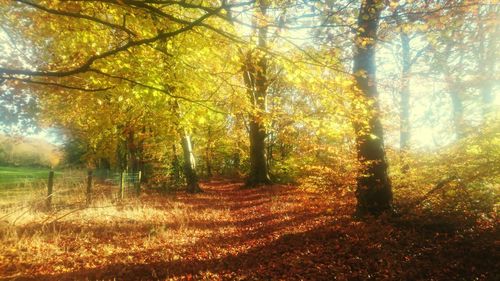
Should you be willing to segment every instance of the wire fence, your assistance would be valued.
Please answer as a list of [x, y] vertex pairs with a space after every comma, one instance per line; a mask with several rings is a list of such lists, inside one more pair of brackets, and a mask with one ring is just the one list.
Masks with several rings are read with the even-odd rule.
[[105, 199], [118, 200], [139, 194], [141, 187], [141, 172], [116, 172], [105, 170], [98, 170], [89, 172], [81, 170], [66, 170], [68, 171], [45, 172], [45, 177], [39, 174], [21, 174], [10, 177], [8, 181], [0, 181], [0, 209], [5, 209], [20, 206], [28, 206], [37, 208], [44, 207], [48, 209], [75, 206], [89, 205], [93, 201]]

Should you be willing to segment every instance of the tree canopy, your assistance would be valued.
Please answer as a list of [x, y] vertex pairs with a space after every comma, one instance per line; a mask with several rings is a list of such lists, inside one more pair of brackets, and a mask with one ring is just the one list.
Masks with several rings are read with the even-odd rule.
[[[39, 1], [1, 1], [1, 65], [3, 129], [57, 128], [66, 139], [79, 143], [81, 163], [89, 167], [105, 167], [146, 171], [151, 180], [180, 179], [179, 169], [188, 167], [193, 177], [247, 175], [248, 186], [288, 181], [310, 183], [319, 186], [326, 180], [329, 186], [357, 184], [359, 211], [373, 213], [392, 209], [392, 187], [413, 179], [413, 173], [419, 173], [418, 163], [423, 146], [434, 151], [475, 150], [480, 158], [487, 151], [485, 141], [495, 150], [499, 143], [487, 133], [494, 132], [497, 82], [498, 8], [493, 2], [463, 1], [261, 1]], [[436, 182], [456, 176], [458, 167], [443, 170], [448, 178], [430, 180]], [[462, 156], [472, 162], [477, 157], [463, 152]], [[496, 171], [488, 171], [489, 181]]]

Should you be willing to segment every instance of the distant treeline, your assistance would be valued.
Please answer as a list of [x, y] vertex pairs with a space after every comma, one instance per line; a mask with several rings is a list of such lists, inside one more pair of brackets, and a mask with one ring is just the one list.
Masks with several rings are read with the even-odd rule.
[[58, 165], [61, 161], [62, 153], [58, 147], [42, 139], [14, 137], [0, 135], [0, 165], [9, 166], [40, 167], [53, 167]]

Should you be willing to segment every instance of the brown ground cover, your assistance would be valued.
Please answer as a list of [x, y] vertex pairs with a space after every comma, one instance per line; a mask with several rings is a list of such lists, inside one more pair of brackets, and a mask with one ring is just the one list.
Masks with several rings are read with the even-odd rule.
[[90, 207], [74, 210], [61, 210], [52, 213], [30, 210], [21, 215], [4, 217], [0, 231], [0, 280], [499, 280], [498, 261], [498, 233], [495, 225], [455, 228], [451, 224], [443, 225], [434, 221], [404, 218], [393, 219], [383, 218], [360, 221], [352, 218], [355, 201], [352, 193], [339, 191], [325, 194], [307, 192], [291, 186], [277, 185], [252, 189], [241, 189], [242, 183], [221, 180], [203, 183], [204, 193], [194, 195], [182, 193], [163, 195], [152, 193], [118, 203], [103, 201], [97, 202]]

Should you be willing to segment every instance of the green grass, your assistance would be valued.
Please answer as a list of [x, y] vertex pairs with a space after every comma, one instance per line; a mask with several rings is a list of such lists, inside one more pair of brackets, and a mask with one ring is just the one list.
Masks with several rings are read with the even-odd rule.
[[[0, 166], [0, 211], [9, 208], [24, 207], [37, 208], [44, 204], [47, 197], [47, 187], [48, 177], [50, 170], [49, 168], [19, 167], [5, 166]], [[87, 175], [85, 170], [60, 169], [54, 172], [52, 202], [52, 206], [62, 206], [66, 204], [79, 204], [85, 201]], [[95, 193], [96, 198], [100, 196], [102, 197], [101, 193]]]
[[19, 183], [36, 181], [47, 180], [50, 169], [46, 168], [20, 167], [0, 166], [0, 185], [4, 185], [15, 184]]
[[[0, 210], [4, 208], [9, 208], [13, 206], [20, 206], [37, 204], [44, 201], [47, 195], [47, 185], [50, 168], [19, 167], [5, 166], [0, 166]], [[62, 205], [72, 201], [75, 203], [85, 202], [85, 198], [87, 179], [87, 171], [82, 169], [60, 169], [55, 172], [53, 183], [53, 192], [52, 199], [53, 205]], [[108, 185], [107, 188], [111, 190], [116, 194], [119, 180], [116, 173], [112, 173], [109, 175], [116, 178], [115, 182], [112, 186]], [[126, 188], [131, 191], [133, 187], [134, 174], [129, 174], [126, 179]], [[102, 192], [94, 194], [96, 196], [102, 196]]]

